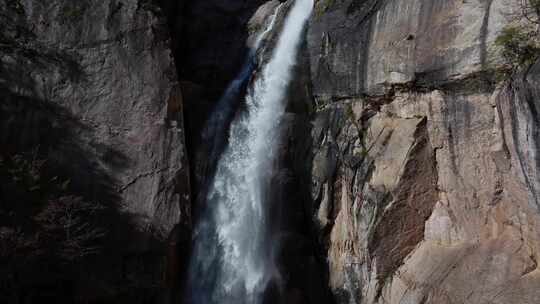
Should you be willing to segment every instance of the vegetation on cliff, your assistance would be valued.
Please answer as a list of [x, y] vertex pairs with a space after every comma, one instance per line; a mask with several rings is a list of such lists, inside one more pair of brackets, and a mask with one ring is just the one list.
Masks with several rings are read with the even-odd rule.
[[2, 275], [0, 279], [1, 292], [0, 303], [15, 303], [32, 302], [38, 298], [62, 301], [58, 296], [64, 294], [56, 292], [77, 273], [77, 270], [86, 257], [98, 253], [100, 248], [98, 243], [107, 231], [99, 226], [99, 218], [105, 208], [99, 204], [88, 202], [69, 190], [70, 180], [50, 175], [47, 171], [47, 161], [38, 158], [36, 153], [11, 155], [4, 153], [0, 157], [0, 260]]
[[514, 69], [530, 65], [537, 61], [540, 56], [540, 0], [520, 0], [519, 11], [512, 16], [513, 22], [504, 28], [495, 41], [495, 45], [500, 49], [500, 53], [504, 61]]

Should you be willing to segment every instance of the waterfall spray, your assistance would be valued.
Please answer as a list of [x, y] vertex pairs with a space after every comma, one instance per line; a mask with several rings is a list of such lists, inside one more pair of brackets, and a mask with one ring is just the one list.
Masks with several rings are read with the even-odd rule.
[[313, 0], [296, 0], [286, 18], [283, 28], [271, 57], [260, 73], [253, 81], [246, 97], [246, 109], [236, 117], [231, 126], [228, 145], [217, 163], [214, 177], [209, 185], [206, 200], [207, 207], [195, 228], [193, 253], [190, 269], [188, 297], [193, 304], [258, 304], [262, 299], [262, 295], [269, 280], [279, 276], [270, 254], [267, 226], [267, 202], [266, 195], [272, 174], [272, 163], [275, 157], [275, 149], [280, 139], [277, 129], [285, 109], [285, 93], [291, 78], [291, 70], [294, 65], [304, 26], [313, 8]]

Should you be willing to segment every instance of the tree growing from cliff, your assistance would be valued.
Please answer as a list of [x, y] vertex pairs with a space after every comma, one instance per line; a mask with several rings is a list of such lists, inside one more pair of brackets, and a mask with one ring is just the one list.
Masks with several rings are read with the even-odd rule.
[[500, 50], [501, 55], [507, 64], [514, 70], [518, 68], [533, 64], [540, 56], [540, 0], [518, 0], [518, 11], [511, 15], [511, 25], [505, 27], [496, 39], [495, 44]]
[[91, 217], [103, 209], [101, 205], [87, 202], [77, 196], [69, 195], [53, 199], [48, 202], [46, 206], [35, 218], [41, 229], [40, 233], [54, 250], [54, 254], [65, 261], [74, 261], [89, 255], [98, 253], [100, 248], [96, 244], [97, 240], [104, 236], [104, 230], [99, 228], [90, 221]]
[[[43, 169], [46, 162], [37, 158], [35, 153], [24, 155], [17, 155], [7, 158], [0, 158], [0, 181], [3, 185], [0, 189], [0, 216], [3, 220], [0, 226], [3, 232], [0, 237], [13, 240], [26, 239], [12, 248], [34, 247], [34, 255], [46, 251], [64, 260], [74, 260], [97, 252], [98, 248], [94, 242], [104, 236], [104, 230], [98, 227], [94, 220], [104, 208], [99, 204], [87, 202], [82, 197], [70, 194], [68, 188], [70, 180], [63, 180], [55, 176], [51, 178], [46, 176]], [[2, 248], [3, 253], [11, 248]]]
[[104, 208], [100, 205], [86, 201], [82, 197], [72, 194], [69, 189], [69, 181], [55, 176], [51, 177], [44, 172], [46, 161], [38, 158], [36, 153], [9, 155], [0, 153], [0, 303], [21, 303], [28, 300], [29, 294], [34, 293], [41, 288], [45, 290], [62, 283], [60, 278], [69, 278], [70, 274], [85, 257], [98, 253], [100, 249], [98, 245], [105, 232], [97, 222]]

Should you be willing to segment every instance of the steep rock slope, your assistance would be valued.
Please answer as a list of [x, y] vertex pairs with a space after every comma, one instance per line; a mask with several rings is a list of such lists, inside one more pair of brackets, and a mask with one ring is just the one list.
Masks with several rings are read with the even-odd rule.
[[[109, 231], [103, 259], [97, 262], [98, 267], [106, 267], [107, 280], [145, 286], [162, 286], [165, 256], [165, 241], [176, 226], [181, 227], [190, 225], [190, 201], [188, 166], [184, 142], [182, 96], [179, 88], [167, 30], [155, 13], [157, 8], [152, 1], [135, 0], [121, 1], [59, 1], [7, 0], [0, 2], [1, 25], [0, 40], [0, 144], [4, 152], [21, 152], [35, 149], [64, 175], [70, 177], [71, 187], [88, 200], [106, 205], [113, 213], [108, 221]], [[87, 289], [99, 289], [101, 285], [85, 282]]]
[[539, 225], [537, 161], [537, 102], [538, 65], [509, 81], [497, 82], [492, 71], [501, 67], [492, 43], [518, 3], [501, 1], [321, 1], [309, 29], [308, 38], [313, 96], [317, 109], [313, 119], [312, 140], [311, 189], [314, 204], [311, 213], [329, 264], [329, 281], [338, 303], [536, 303], [540, 297], [535, 287], [540, 283], [537, 267]]

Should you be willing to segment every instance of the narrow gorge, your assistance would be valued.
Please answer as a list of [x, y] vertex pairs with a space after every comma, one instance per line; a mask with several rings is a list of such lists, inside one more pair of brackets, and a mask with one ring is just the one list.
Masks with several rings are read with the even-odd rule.
[[540, 2], [531, 0], [0, 0], [0, 303], [17, 304], [38, 303], [333, 304], [540, 304], [540, 157]]
[[[195, 225], [194, 234], [194, 247], [188, 281], [188, 302], [198, 304], [209, 303], [262, 303], [264, 292], [270, 280], [279, 281], [281, 276], [277, 269], [272, 252], [279, 248], [278, 240], [273, 239], [270, 223], [274, 220], [269, 217], [271, 206], [267, 195], [273, 190], [269, 182], [274, 174], [275, 148], [279, 143], [280, 137], [278, 126], [285, 107], [284, 99], [297, 49], [306, 19], [309, 17], [313, 4], [312, 0], [300, 0], [295, 2], [285, 21], [276, 45], [267, 63], [262, 66], [260, 74], [253, 77], [253, 83], [248, 87], [245, 99], [245, 112], [236, 114], [231, 126], [229, 135], [217, 132], [212, 135], [219, 137], [228, 137], [228, 143], [217, 162], [214, 176], [210, 178], [210, 185], [201, 196], [205, 195], [207, 199], [203, 201], [205, 208]], [[268, 27], [256, 40], [254, 47], [256, 51], [265, 35], [272, 30], [280, 5], [272, 15]], [[223, 100], [233, 101], [229, 97], [230, 92], [226, 92]], [[209, 122], [223, 120], [210, 117]], [[237, 81], [244, 79], [244, 70]], [[230, 88], [236, 88], [234, 81]], [[222, 111], [213, 115], [222, 115]]]

